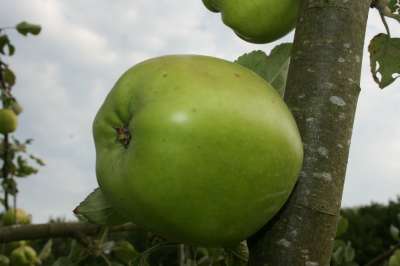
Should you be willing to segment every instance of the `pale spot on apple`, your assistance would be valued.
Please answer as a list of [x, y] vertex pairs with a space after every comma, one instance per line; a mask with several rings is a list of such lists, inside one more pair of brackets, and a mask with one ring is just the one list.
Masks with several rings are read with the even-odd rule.
[[172, 115], [171, 120], [176, 123], [180, 124], [184, 123], [188, 121], [188, 117], [186, 113], [184, 112], [177, 112]]

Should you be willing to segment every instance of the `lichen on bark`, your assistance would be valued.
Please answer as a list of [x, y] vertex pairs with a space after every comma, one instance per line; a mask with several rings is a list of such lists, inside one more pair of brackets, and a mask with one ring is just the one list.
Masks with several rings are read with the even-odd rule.
[[294, 191], [285, 206], [275, 218], [249, 240], [250, 252], [250, 265], [277, 266], [325, 266], [329, 264], [341, 201], [351, 136], [359, 91], [360, 74], [367, 17], [371, 0], [303, 0], [296, 31], [285, 96], [285, 100], [288, 104], [298, 124], [303, 139], [305, 156], [303, 167]]

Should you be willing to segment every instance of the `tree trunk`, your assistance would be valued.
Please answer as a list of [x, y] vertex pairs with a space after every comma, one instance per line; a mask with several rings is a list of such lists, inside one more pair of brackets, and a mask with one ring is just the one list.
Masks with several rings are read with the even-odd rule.
[[250, 250], [250, 265], [275, 266], [324, 266], [329, 265], [340, 207], [353, 124], [358, 96], [363, 49], [368, 13], [371, 1], [367, 0], [303, 0], [296, 31], [286, 91], [285, 99], [297, 121], [304, 144], [305, 157], [302, 171], [294, 191], [285, 206], [277, 216], [253, 237], [249, 240]]

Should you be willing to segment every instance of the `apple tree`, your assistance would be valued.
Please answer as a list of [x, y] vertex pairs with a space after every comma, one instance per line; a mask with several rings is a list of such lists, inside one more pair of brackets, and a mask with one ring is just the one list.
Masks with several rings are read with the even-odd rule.
[[[106, 99], [94, 122], [94, 133], [97, 157], [96, 170], [100, 187], [87, 197], [74, 212], [83, 220], [104, 226], [99, 240], [89, 241], [88, 248], [95, 242], [94, 253], [108, 262], [107, 252], [122, 250], [127, 257], [126, 265], [147, 265], [151, 254], [162, 249], [178, 249], [178, 265], [304, 265], [308, 266], [337, 265], [339, 260], [354, 266], [350, 246], [342, 247], [347, 251], [346, 260], [341, 260], [338, 248], [331, 263], [335, 235], [339, 232], [338, 225], [341, 200], [356, 106], [360, 89], [360, 76], [367, 19], [370, 8], [378, 10], [387, 31], [370, 41], [371, 73], [381, 89], [395, 81], [400, 71], [400, 39], [392, 37], [386, 19], [399, 19], [399, 0], [259, 0], [246, 2], [231, 0], [202, 0], [210, 11], [220, 13], [223, 22], [245, 41], [256, 43], [266, 43], [282, 37], [295, 27], [296, 31], [293, 44], [280, 44], [268, 55], [261, 51], [253, 51], [241, 56], [233, 63], [214, 58], [177, 56], [151, 59], [134, 66], [121, 77]], [[99, 233], [98, 225], [83, 223], [62, 228], [51, 225], [44, 225], [10, 229], [3, 239], [9, 241], [18, 240], [17, 235], [26, 231], [25, 238], [64, 236]], [[140, 231], [140, 226], [160, 235], [149, 249], [139, 252], [126, 242], [105, 241], [109, 230], [133, 229]], [[6, 135], [14, 130], [16, 117], [3, 114], [3, 121], [11, 121], [2, 129]], [[55, 265], [75, 265], [70, 257], [58, 259]], [[393, 249], [389, 263], [394, 266], [398, 261], [398, 251]], [[295, 148], [300, 135], [303, 149]], [[256, 155], [249, 153], [247, 147], [253, 147]], [[184, 151], [195, 149], [191, 157]], [[228, 93], [223, 89], [228, 87], [233, 90]], [[190, 97], [191, 93], [196, 95], [194, 102]], [[279, 92], [272, 90], [265, 80]], [[284, 110], [286, 105], [293, 115]], [[218, 112], [226, 107], [226, 112]]]

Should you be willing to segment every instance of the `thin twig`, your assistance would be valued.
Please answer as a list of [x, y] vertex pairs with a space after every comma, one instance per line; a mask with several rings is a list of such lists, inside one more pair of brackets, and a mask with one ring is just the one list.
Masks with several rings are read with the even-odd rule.
[[381, 254], [373, 259], [368, 263], [364, 266], [369, 266], [380, 265], [378, 264], [386, 260], [399, 248], [400, 248], [400, 242], [398, 243], [390, 249]]
[[[98, 234], [104, 227], [99, 225], [71, 222], [73, 223], [56, 223], [42, 224], [24, 225], [8, 226], [0, 228], [0, 243], [13, 242], [11, 241], [30, 240], [52, 238], [76, 238], [80, 235], [86, 235], [84, 236], [94, 235]], [[128, 223], [123, 225], [109, 227], [110, 232], [129, 231], [133, 231], [139, 229], [136, 225]]]

